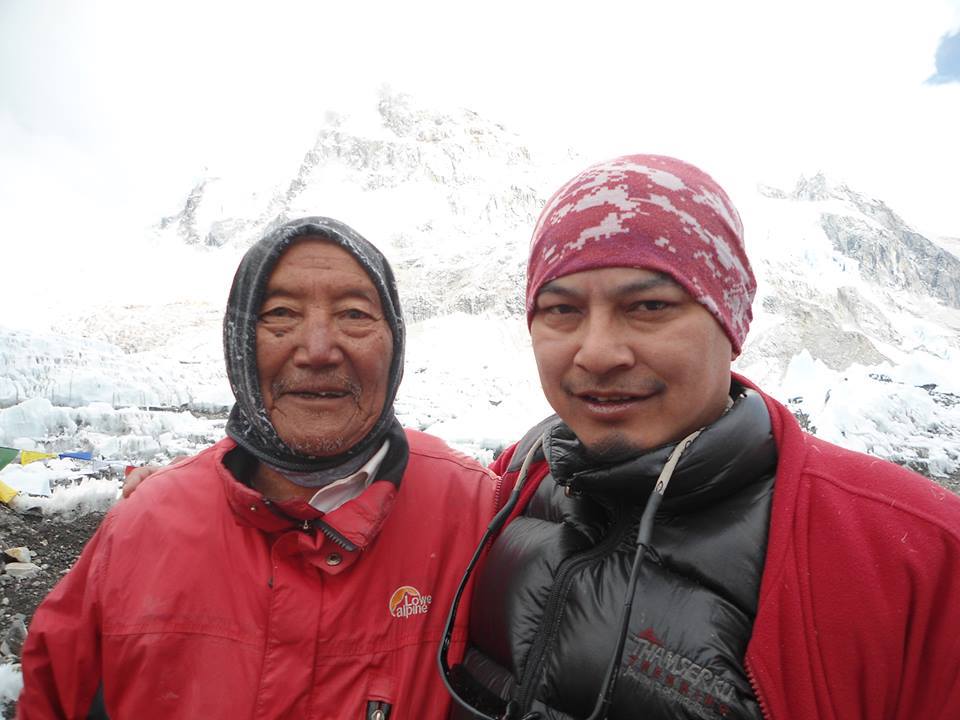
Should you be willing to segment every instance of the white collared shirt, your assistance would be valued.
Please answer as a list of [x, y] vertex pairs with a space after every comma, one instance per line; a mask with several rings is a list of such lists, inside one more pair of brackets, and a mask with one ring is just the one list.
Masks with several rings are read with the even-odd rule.
[[380, 449], [356, 472], [319, 489], [308, 502], [315, 509], [325, 513], [335, 510], [347, 502], [357, 497], [366, 489], [376, 476], [378, 470], [390, 447], [390, 441], [386, 439]]

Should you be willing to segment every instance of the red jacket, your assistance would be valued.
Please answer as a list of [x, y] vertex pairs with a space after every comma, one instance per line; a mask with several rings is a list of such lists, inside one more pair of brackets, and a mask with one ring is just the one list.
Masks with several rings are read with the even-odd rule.
[[[158, 474], [110, 512], [72, 570], [41, 604], [32, 620], [23, 654], [24, 688], [19, 701], [18, 718], [85, 718], [101, 680], [111, 720], [163, 718], [365, 718], [377, 702], [390, 705], [389, 720], [445, 717], [449, 702], [434, 662], [446, 615], [458, 581], [494, 509], [498, 486], [493, 475], [431, 436], [409, 431], [410, 459], [399, 488], [386, 481], [375, 482], [361, 495], [322, 519], [359, 547], [349, 553], [319, 533], [304, 533], [270, 511], [260, 494], [236, 481], [222, 464], [223, 455], [236, 446], [230, 439]], [[454, 636], [454, 653], [462, 654], [465, 630], [461, 625]]]
[[[767, 550], [761, 582], [759, 604], [744, 664], [767, 720], [960, 720], [960, 497], [895, 464], [837, 447], [803, 432], [787, 408], [764, 394], [779, 452]], [[514, 515], [521, 513], [523, 498], [529, 499], [548, 469], [543, 461], [530, 466], [529, 479]], [[515, 473], [505, 474], [512, 457], [512, 447], [492, 465], [508, 485], [516, 481]]]
[[779, 453], [768, 546], [758, 611], [745, 662], [767, 717], [776, 720], [852, 720], [957, 720], [960, 716], [960, 498], [928, 480], [891, 463], [840, 448], [806, 434], [785, 407], [766, 396]]

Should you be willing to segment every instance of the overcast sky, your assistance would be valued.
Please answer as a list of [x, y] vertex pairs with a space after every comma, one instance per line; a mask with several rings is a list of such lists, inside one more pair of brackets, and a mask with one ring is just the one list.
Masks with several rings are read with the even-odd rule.
[[306, 147], [324, 111], [374, 103], [377, 87], [384, 83], [434, 104], [468, 107], [524, 136], [575, 148], [591, 161], [629, 152], [662, 152], [693, 161], [722, 180], [736, 177], [785, 184], [818, 170], [887, 201], [900, 214], [924, 232], [960, 237], [960, 0], [871, 0], [607, 2], [357, 2], [181, 2], [0, 0], [0, 231], [23, 228], [25, 218], [60, 222], [66, 213], [95, 221], [107, 207], [153, 223], [160, 212], [173, 210], [205, 166], [224, 172]]

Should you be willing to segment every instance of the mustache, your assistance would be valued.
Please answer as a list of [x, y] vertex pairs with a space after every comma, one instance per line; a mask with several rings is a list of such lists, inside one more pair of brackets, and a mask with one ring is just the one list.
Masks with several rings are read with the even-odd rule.
[[657, 394], [667, 389], [666, 383], [658, 379], [652, 379], [637, 381], [627, 381], [623, 378], [611, 379], [583, 377], [561, 382], [561, 389], [565, 392], [572, 395], [580, 395], [600, 392], [608, 394], [631, 396], [647, 396]]
[[328, 372], [306, 373], [300, 373], [275, 378], [271, 384], [272, 395], [278, 397], [286, 393], [295, 392], [311, 391], [321, 388], [325, 390], [335, 390], [345, 392], [352, 396], [358, 402], [362, 393], [362, 386], [351, 378], [341, 374]]

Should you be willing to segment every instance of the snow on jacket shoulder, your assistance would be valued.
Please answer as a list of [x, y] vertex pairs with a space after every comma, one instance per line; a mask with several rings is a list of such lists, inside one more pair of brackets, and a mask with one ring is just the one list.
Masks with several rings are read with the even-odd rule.
[[[74, 567], [42, 603], [31, 622], [23, 657], [24, 688], [18, 704], [18, 718], [85, 718], [100, 682], [110, 718], [363, 718], [379, 708], [392, 720], [445, 717], [449, 701], [435, 667], [435, 657], [455, 587], [495, 507], [496, 476], [430, 436], [408, 430], [409, 461], [399, 488], [385, 481], [374, 482], [360, 496], [322, 517], [357, 549], [350, 551], [318, 532], [306, 532], [274, 514], [258, 493], [234, 480], [222, 460], [236, 445], [227, 438], [192, 459], [165, 469], [110, 512]], [[456, 628], [453, 653], [462, 655], [466, 627]]]

